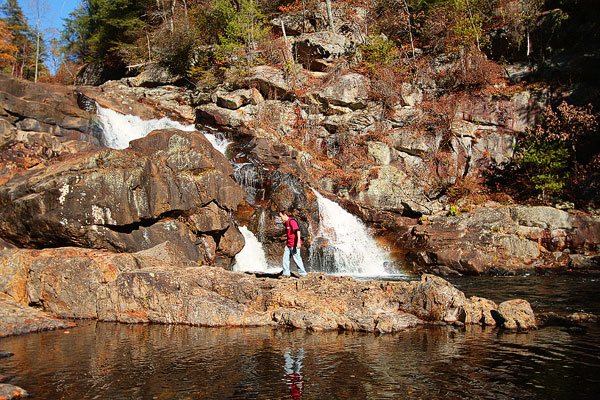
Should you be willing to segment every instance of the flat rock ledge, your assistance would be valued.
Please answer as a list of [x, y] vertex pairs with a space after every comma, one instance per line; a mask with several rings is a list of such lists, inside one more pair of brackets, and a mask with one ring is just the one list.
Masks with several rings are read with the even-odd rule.
[[5, 294], [0, 294], [0, 337], [3, 337], [41, 331], [67, 328], [75, 326], [75, 323], [59, 319], [52, 315], [18, 303]]
[[[191, 266], [148, 257], [145, 253], [111, 253], [103, 251], [77, 248], [59, 248], [42, 250], [10, 249], [0, 251], [0, 290], [24, 306], [36, 304], [57, 317], [68, 318], [96, 318], [103, 321], [115, 321], [127, 323], [158, 323], [216, 327], [229, 326], [276, 326], [300, 328], [314, 331], [343, 330], [389, 333], [427, 323], [496, 325], [510, 329], [531, 329], [537, 326], [529, 303], [523, 300], [505, 302], [499, 305], [489, 300], [476, 297], [466, 298], [464, 294], [442, 278], [424, 274], [419, 281], [401, 282], [358, 281], [349, 277], [333, 277], [320, 273], [312, 273], [302, 278], [278, 278], [225, 270], [219, 267]], [[10, 314], [4, 313], [2, 319], [10, 318]]]

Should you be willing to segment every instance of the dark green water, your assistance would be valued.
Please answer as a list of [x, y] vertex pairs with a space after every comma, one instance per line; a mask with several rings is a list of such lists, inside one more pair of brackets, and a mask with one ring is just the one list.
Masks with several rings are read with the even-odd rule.
[[[35, 399], [387, 399], [409, 398], [566, 399], [597, 398], [600, 387], [600, 330], [597, 325], [590, 326], [586, 334], [574, 336], [562, 328], [550, 327], [527, 333], [512, 333], [493, 328], [469, 327], [429, 327], [412, 329], [398, 334], [381, 336], [353, 333], [314, 333], [266, 328], [224, 329], [151, 325], [129, 325], [84, 321], [75, 329], [0, 339], [0, 349], [16, 353], [13, 357], [0, 360], [0, 375], [8, 376], [9, 382], [28, 390]], [[469, 295], [477, 295], [501, 301], [517, 297], [529, 299], [537, 310], [600, 312], [599, 280], [591, 278], [554, 277], [518, 277], [514, 278], [463, 278], [452, 281]]]

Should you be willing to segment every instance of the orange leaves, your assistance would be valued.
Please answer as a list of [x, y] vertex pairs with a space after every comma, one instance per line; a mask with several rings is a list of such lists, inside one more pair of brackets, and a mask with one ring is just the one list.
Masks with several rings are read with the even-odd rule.
[[13, 36], [6, 24], [0, 20], [0, 69], [15, 62], [15, 55], [18, 50], [16, 46], [12, 42]]
[[296, 12], [301, 10], [303, 5], [301, 0], [296, 0], [286, 5], [279, 6], [278, 8], [283, 14], [287, 14]]

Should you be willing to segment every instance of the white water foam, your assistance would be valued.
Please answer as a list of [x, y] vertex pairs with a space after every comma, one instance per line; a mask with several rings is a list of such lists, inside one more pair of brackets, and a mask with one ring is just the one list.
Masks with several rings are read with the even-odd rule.
[[[193, 124], [187, 125], [172, 120], [166, 117], [160, 119], [144, 120], [134, 115], [122, 114], [110, 109], [104, 108], [96, 104], [97, 115], [103, 131], [106, 146], [115, 149], [124, 149], [128, 147], [130, 141], [144, 137], [154, 130], [165, 129], [176, 129], [189, 132], [197, 130]], [[220, 133], [211, 133], [207, 131], [202, 131], [205, 136], [217, 150], [224, 154], [228, 145], [231, 143]]]
[[236, 263], [233, 267], [233, 271], [263, 272], [268, 273], [277, 273], [281, 271], [281, 267], [271, 266], [267, 262], [265, 253], [261, 244], [253, 233], [245, 226], [240, 226], [239, 228], [245, 240], [245, 245], [241, 252], [235, 255]]
[[319, 231], [317, 237], [325, 238], [328, 244], [327, 251], [331, 254], [335, 268], [334, 275], [368, 276], [373, 277], [394, 274], [399, 274], [391, 269], [392, 261], [387, 253], [377, 246], [377, 244], [367, 228], [360, 219], [346, 211], [338, 204], [324, 197], [313, 189], [318, 201], [320, 220]]

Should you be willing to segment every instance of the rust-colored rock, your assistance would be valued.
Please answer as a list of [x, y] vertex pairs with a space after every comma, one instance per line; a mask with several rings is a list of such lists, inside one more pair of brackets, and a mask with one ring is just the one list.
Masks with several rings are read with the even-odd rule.
[[517, 329], [522, 330], [534, 329], [537, 327], [534, 314], [529, 303], [525, 300], [518, 299], [502, 302], [494, 312], [502, 327], [515, 330]]
[[10, 336], [42, 331], [68, 328], [76, 325], [72, 322], [61, 320], [47, 313], [18, 303], [5, 294], [0, 293], [0, 337]]
[[0, 400], [14, 400], [25, 399], [29, 397], [29, 393], [20, 387], [8, 384], [0, 384]]
[[512, 274], [539, 269], [564, 269], [568, 267], [580, 270], [598, 270], [597, 247], [600, 243], [600, 217], [577, 215], [549, 207], [507, 207], [491, 204], [486, 206], [452, 216], [446, 212], [440, 213], [423, 220], [421, 224], [411, 222], [404, 235], [398, 237], [396, 244], [407, 250], [406, 264], [416, 270], [441, 274], [458, 274], [475, 275], [495, 273]]
[[[101, 320], [134, 323], [146, 322], [208, 326], [285, 326], [319, 331], [335, 329], [387, 333], [426, 323], [469, 324], [495, 325], [498, 318], [508, 328], [512, 328], [512, 320], [521, 330], [536, 326], [520, 314], [528, 303], [524, 301], [505, 302], [502, 307], [496, 307], [495, 303], [481, 298], [466, 298], [463, 293], [441, 278], [426, 274], [420, 280], [411, 282], [361, 282], [349, 277], [331, 277], [321, 273], [309, 275], [300, 279], [265, 277], [213, 267], [200, 267], [170, 262], [140, 254], [117, 254], [100, 251], [70, 248], [49, 250], [7, 250], [0, 252], [0, 266], [5, 266], [9, 260], [16, 265], [4, 272], [4, 280], [10, 280], [10, 274], [24, 273], [27, 296], [19, 301], [23, 305], [34, 303], [57, 315], [79, 318], [97, 318]], [[0, 290], [10, 292], [11, 286], [5, 284]]]

